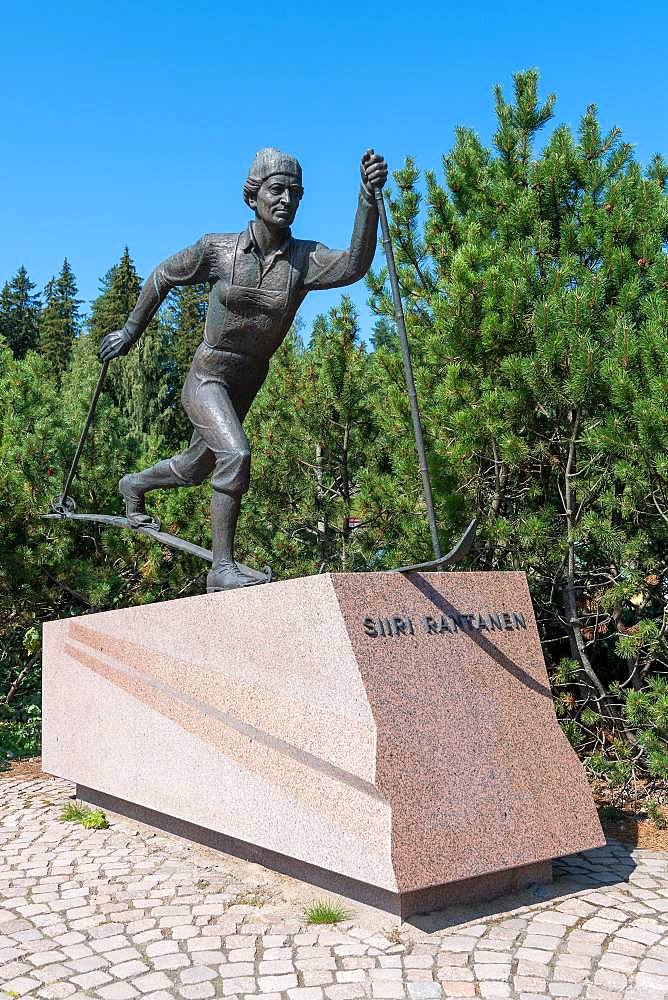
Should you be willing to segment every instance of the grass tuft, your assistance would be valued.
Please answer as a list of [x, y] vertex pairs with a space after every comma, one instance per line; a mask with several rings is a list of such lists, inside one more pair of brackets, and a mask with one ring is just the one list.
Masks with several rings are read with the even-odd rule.
[[87, 806], [81, 803], [75, 802], [66, 804], [61, 812], [60, 819], [63, 822], [71, 822], [78, 823], [87, 829], [107, 829], [109, 825], [107, 818], [103, 811], [99, 809], [92, 810]]
[[347, 919], [348, 913], [341, 905], [324, 900], [318, 900], [306, 908], [304, 912], [307, 925], [324, 924], [334, 924], [339, 923]]
[[71, 802], [73, 803], [68, 803], [64, 806], [59, 819], [64, 822], [74, 822], [81, 823], [84, 816], [89, 808], [78, 802]]

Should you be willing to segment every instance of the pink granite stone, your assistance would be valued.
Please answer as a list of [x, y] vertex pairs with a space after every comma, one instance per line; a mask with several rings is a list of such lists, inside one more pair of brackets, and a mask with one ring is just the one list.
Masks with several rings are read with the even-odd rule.
[[47, 623], [44, 631], [43, 768], [77, 782], [88, 799], [400, 913], [502, 893], [548, 877], [549, 859], [604, 843], [582, 767], [557, 724], [525, 577], [520, 573], [451, 573], [443, 574], [333, 574]]

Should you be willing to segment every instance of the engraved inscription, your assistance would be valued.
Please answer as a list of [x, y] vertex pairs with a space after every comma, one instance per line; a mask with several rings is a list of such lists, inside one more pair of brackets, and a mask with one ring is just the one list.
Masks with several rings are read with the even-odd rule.
[[361, 620], [364, 632], [369, 638], [395, 638], [415, 635], [416, 631], [428, 635], [452, 635], [459, 631], [506, 631], [527, 630], [528, 626], [523, 612], [503, 610], [498, 612], [484, 612], [459, 613], [451, 615], [425, 615], [414, 622], [414, 617], [407, 614], [376, 617], [368, 615]]

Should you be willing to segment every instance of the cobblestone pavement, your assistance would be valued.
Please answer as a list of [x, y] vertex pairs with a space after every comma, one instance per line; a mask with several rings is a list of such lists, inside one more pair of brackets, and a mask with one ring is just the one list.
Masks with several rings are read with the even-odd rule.
[[326, 928], [305, 926], [303, 906], [323, 893], [249, 863], [216, 853], [112, 815], [109, 830], [94, 831], [59, 821], [60, 811], [74, 791], [65, 780], [0, 780], [0, 997], [80, 998], [166, 1000], [170, 998], [262, 998], [266, 1000], [429, 1000], [472, 997], [530, 1000], [559, 997], [589, 1000], [655, 1000], [668, 997], [668, 855], [628, 850], [618, 844], [567, 859], [557, 867], [555, 883], [491, 904], [436, 913], [402, 925], [376, 910], [350, 904], [349, 922]]

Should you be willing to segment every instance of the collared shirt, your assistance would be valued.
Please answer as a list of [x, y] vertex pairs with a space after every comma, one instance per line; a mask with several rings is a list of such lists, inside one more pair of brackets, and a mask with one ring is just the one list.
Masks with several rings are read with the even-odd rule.
[[204, 342], [210, 347], [247, 354], [267, 361], [285, 336], [303, 299], [309, 291], [346, 286], [364, 276], [370, 267], [376, 247], [378, 214], [373, 194], [361, 187], [350, 245], [346, 250], [331, 250], [318, 242], [295, 239], [288, 230], [285, 242], [269, 256], [263, 257], [256, 242], [251, 222], [244, 232], [237, 234], [207, 234], [192, 246], [168, 258], [153, 271], [146, 282], [124, 328], [133, 340], [137, 340], [157, 311], [170, 289], [176, 286], [209, 282], [210, 288]]
[[285, 239], [281, 245], [269, 254], [263, 255], [256, 238], [253, 222], [250, 222], [240, 241], [239, 247], [242, 252], [248, 254], [253, 254], [257, 260], [259, 266], [258, 285], [261, 285], [263, 278], [271, 269], [277, 259], [288, 257], [292, 237], [289, 227]]

